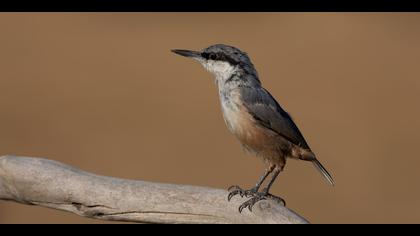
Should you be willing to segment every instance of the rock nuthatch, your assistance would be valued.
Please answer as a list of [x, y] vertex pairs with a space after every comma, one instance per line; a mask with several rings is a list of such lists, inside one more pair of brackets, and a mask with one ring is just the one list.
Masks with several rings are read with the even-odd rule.
[[[235, 135], [245, 149], [259, 157], [266, 163], [268, 167], [257, 183], [255, 187], [249, 190], [244, 190], [238, 186], [229, 187], [228, 201], [237, 194], [251, 198], [238, 207], [240, 212], [247, 207], [251, 212], [253, 204], [264, 199], [271, 199], [286, 204], [283, 199], [269, 193], [271, 186], [284, 167], [287, 158], [297, 159], [312, 162], [330, 184], [335, 185], [332, 177], [317, 159], [289, 114], [284, 110], [267, 90], [262, 87], [259, 77], [250, 59], [246, 53], [234, 47], [217, 43], [201, 51], [179, 50], [171, 50], [177, 54], [194, 59], [199, 62], [210, 72], [214, 74], [218, 89], [224, 119], [229, 131]], [[272, 172], [272, 177], [264, 189], [259, 191], [261, 185]]]

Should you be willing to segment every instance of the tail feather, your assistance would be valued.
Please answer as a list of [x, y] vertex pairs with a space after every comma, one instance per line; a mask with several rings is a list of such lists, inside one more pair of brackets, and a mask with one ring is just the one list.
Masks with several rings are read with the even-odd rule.
[[314, 164], [314, 165], [320, 172], [331, 185], [334, 186], [335, 184], [333, 178], [331, 176], [321, 163], [316, 159], [311, 162]]

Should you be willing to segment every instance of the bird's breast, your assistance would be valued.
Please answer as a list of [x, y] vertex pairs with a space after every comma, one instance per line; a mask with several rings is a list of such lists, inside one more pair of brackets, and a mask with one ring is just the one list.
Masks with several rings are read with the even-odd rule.
[[270, 131], [258, 125], [252, 116], [248, 111], [241, 100], [240, 94], [236, 92], [231, 92], [230, 94], [225, 96], [226, 97], [221, 96], [221, 102], [223, 114], [224, 119], [227, 126], [231, 133], [233, 133], [244, 146], [258, 152], [264, 149], [266, 145], [269, 145], [272, 134], [271, 135]]
[[243, 106], [238, 93], [232, 92], [231, 91], [227, 92], [224, 91], [220, 93], [220, 96], [221, 106], [222, 110], [224, 119], [227, 126], [230, 131], [235, 134], [241, 129], [241, 125], [244, 121], [246, 118], [246, 114], [243, 113]]

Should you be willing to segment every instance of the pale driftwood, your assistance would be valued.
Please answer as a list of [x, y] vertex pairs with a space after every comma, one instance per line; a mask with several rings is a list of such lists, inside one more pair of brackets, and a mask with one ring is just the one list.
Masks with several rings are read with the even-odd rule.
[[252, 213], [245, 209], [241, 215], [238, 211], [238, 207], [245, 199], [238, 196], [227, 202], [227, 196], [228, 192], [224, 190], [202, 187], [147, 182], [121, 179], [95, 175], [55, 161], [39, 158], [5, 156], [0, 158], [0, 199], [13, 201], [25, 204], [42, 206], [71, 212], [86, 217], [104, 220], [122, 221], [146, 223], [275, 223], [283, 224], [288, 223], [308, 223], [307, 221], [290, 210], [272, 201], [261, 201], [255, 205]]

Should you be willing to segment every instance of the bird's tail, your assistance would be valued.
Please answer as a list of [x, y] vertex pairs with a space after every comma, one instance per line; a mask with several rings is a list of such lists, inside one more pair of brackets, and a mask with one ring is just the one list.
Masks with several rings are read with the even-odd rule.
[[333, 178], [331, 176], [321, 163], [316, 159], [312, 160], [312, 162], [314, 165], [320, 172], [329, 183], [333, 186], [335, 185]]

